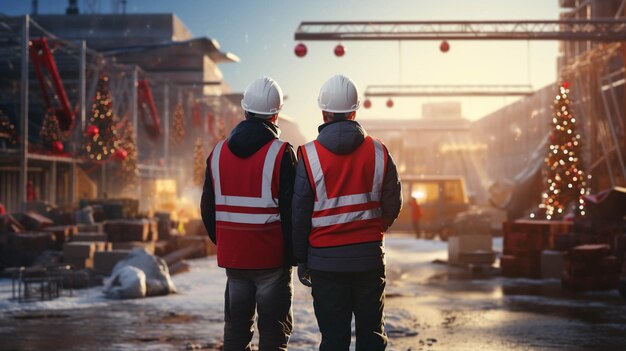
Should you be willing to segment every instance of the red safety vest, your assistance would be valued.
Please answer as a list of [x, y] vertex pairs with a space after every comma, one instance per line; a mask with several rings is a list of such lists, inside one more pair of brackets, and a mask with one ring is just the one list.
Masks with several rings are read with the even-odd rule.
[[284, 246], [278, 200], [281, 156], [286, 144], [278, 139], [269, 142], [250, 157], [240, 158], [233, 154], [226, 143], [222, 141], [217, 144], [212, 154], [210, 163], [215, 195], [217, 250], [217, 259], [219, 267], [241, 269], [259, 269], [278, 268], [283, 264]]
[[383, 180], [386, 168], [387, 155], [381, 142], [367, 136], [362, 144], [353, 152], [345, 155], [335, 154], [316, 141], [308, 143], [301, 148], [301, 152], [315, 196], [314, 209], [312, 217], [312, 226], [309, 242], [312, 247], [329, 247], [377, 241], [383, 240], [383, 230], [382, 213], [380, 202]]

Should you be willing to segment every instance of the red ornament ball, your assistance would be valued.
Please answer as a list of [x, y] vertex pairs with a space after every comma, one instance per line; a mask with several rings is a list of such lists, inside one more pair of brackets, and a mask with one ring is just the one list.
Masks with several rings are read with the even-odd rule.
[[51, 146], [52, 146], [52, 148], [53, 152], [58, 153], [59, 153], [63, 152], [64, 148], [64, 144], [59, 141], [54, 141]]
[[363, 107], [367, 109], [369, 109], [371, 106], [371, 101], [368, 99], [366, 99], [363, 103]]
[[345, 54], [345, 49], [343, 45], [339, 44], [334, 48], [334, 52], [335, 56], [340, 57], [344, 56]]
[[563, 88], [568, 89], [569, 87], [569, 82], [565, 81], [564, 80], [563, 85], [562, 83]]
[[394, 103], [392, 99], [391, 98], [386, 101], [386, 105], [388, 108], [392, 108], [394, 105]]
[[87, 129], [87, 135], [92, 138], [98, 135], [99, 134], [99, 130], [97, 126], [93, 125], [89, 125]]
[[445, 40], [441, 42], [440, 47], [439, 47], [441, 52], [445, 53], [449, 51], [450, 47], [449, 43]]
[[307, 47], [302, 43], [298, 43], [300, 44], [297, 44], [294, 50], [294, 52], [297, 57], [304, 57], [307, 53]]
[[123, 161], [127, 158], [128, 154], [128, 152], [122, 148], [119, 148], [115, 151], [114, 156], [116, 157], [120, 160]]

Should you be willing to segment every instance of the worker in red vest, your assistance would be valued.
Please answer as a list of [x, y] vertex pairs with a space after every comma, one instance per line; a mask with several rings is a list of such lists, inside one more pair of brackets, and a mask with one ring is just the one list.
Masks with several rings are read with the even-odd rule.
[[402, 205], [401, 186], [396, 167], [385, 146], [378, 140], [368, 135], [355, 119], [360, 102], [356, 85], [347, 76], [335, 75], [322, 86], [318, 100], [324, 122], [320, 127], [317, 139], [299, 147], [293, 203], [293, 229], [294, 253], [298, 261], [298, 276], [302, 284], [312, 287], [315, 313], [322, 336], [320, 350], [348, 351], [351, 340], [351, 320], [354, 313], [356, 330], [356, 350], [384, 350], [388, 342], [384, 328], [384, 309], [385, 267], [383, 233], [396, 219]]
[[422, 208], [419, 203], [418, 198], [414, 195], [412, 195], [410, 200], [411, 214], [411, 218], [415, 234], [417, 238], [421, 238], [421, 230], [420, 221], [423, 216], [423, 212]]
[[211, 239], [217, 246], [217, 264], [226, 269], [224, 350], [250, 350], [256, 309], [259, 337], [259, 350], [286, 350], [293, 324], [291, 305], [293, 293], [292, 268], [296, 263], [292, 254], [291, 221], [291, 204], [296, 161], [293, 147], [279, 139], [280, 130], [276, 124], [279, 112], [283, 105], [283, 94], [278, 84], [270, 78], [264, 76], [254, 81], [246, 88], [242, 102], [245, 119], [237, 125], [226, 140], [218, 142], [208, 159], [201, 205], [202, 218]]

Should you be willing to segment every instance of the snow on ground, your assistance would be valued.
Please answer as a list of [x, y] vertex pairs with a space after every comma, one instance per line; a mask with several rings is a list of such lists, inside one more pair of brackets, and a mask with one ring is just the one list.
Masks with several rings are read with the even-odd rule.
[[[447, 260], [447, 243], [436, 240], [417, 240], [408, 235], [389, 235], [386, 241], [387, 279], [386, 330], [390, 338], [390, 350], [415, 344], [420, 338], [435, 335], [437, 330], [428, 325], [431, 321], [442, 319], [445, 326], [449, 318], [442, 306], [452, 306], [460, 311], [469, 310], [493, 311], [510, 304], [515, 308], [530, 309], [562, 306], [580, 308], [604, 308], [617, 305], [615, 292], [597, 293], [576, 298], [568, 298], [550, 291], [552, 287], [560, 287], [557, 280], [536, 280], [512, 279], [499, 277], [473, 280], [463, 279], [459, 280], [452, 275], [464, 270], [451, 268], [444, 264], [433, 264], [433, 260]], [[72, 297], [66, 296], [50, 301], [19, 303], [11, 300], [11, 279], [0, 279], [0, 310], [4, 316], [55, 311], [62, 313], [82, 309], [92, 309], [108, 313], [110, 318], [129, 318], [120, 306], [130, 306], [129, 311], [150, 311], [160, 318], [172, 313], [174, 318], [187, 316], [196, 321], [178, 325], [185, 330], [182, 335], [194, 335], [198, 327], [203, 329], [197, 339], [220, 343], [223, 324], [223, 296], [226, 279], [223, 269], [217, 267], [215, 256], [189, 261], [191, 271], [171, 277], [179, 293], [167, 296], [122, 301], [105, 299], [101, 287], [75, 291]], [[312, 305], [310, 290], [299, 283], [294, 269], [294, 300], [293, 304], [295, 324], [289, 350], [297, 351], [312, 350], [319, 344], [320, 337]], [[117, 350], [134, 350], [137, 344], [115, 344]], [[172, 325], [164, 325], [153, 331], [155, 339]], [[494, 241], [494, 250], [501, 251], [502, 239], [497, 237]], [[535, 286], [541, 293], [528, 293], [528, 286], [532, 292]], [[521, 287], [526, 290], [504, 291]]]

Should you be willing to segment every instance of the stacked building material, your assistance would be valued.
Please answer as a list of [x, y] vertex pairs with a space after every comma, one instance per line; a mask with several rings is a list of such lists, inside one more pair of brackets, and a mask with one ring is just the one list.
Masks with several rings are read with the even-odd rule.
[[108, 235], [111, 242], [130, 242], [137, 241], [141, 242], [148, 241], [152, 239], [150, 220], [140, 219], [138, 220], [116, 220], [106, 221], [104, 225], [104, 230]]
[[95, 252], [94, 256], [93, 265], [94, 270], [99, 273], [106, 275], [110, 275], [114, 268], [117, 263], [125, 258], [132, 250], [117, 250], [103, 251]]
[[455, 265], [481, 264], [485, 264], [489, 265], [493, 263], [495, 258], [495, 254], [492, 250], [492, 236], [487, 232], [487, 234], [480, 235], [472, 234], [451, 236], [448, 240], [448, 263]]
[[45, 228], [44, 231], [47, 232], [52, 233], [54, 238], [54, 244], [53, 248], [56, 250], [62, 250], [65, 243], [71, 240], [72, 237], [78, 233], [78, 227], [74, 225], [64, 225], [62, 226], [53, 226]]
[[216, 247], [207, 235], [203, 236], [199, 236], [180, 236], [176, 238], [176, 246], [179, 250], [184, 249], [190, 247], [196, 247], [200, 249], [197, 252], [185, 258], [198, 258], [216, 254]]
[[153, 255], [155, 254], [155, 245], [156, 241], [148, 241], [142, 242], [134, 241], [132, 242], [112, 242], [112, 246], [114, 250], [132, 250], [136, 248], [141, 248], [145, 250], [149, 253]]
[[468, 212], [459, 213], [456, 217], [453, 224], [454, 230], [454, 235], [460, 236], [467, 235], [491, 235], [491, 219], [488, 213], [478, 211], [466, 211]]
[[63, 252], [64, 262], [71, 265], [75, 268], [81, 269], [86, 268], [93, 268], [94, 264], [94, 256], [96, 252], [109, 251], [111, 247], [110, 243], [104, 242], [78, 242], [77, 241], [66, 243], [63, 247]]
[[96, 223], [94, 224], [78, 224], [77, 226], [79, 234], [80, 233], [85, 232], [92, 233], [97, 232], [95, 233], [103, 232], [104, 230], [104, 224], [102, 223]]
[[549, 250], [543, 250], [541, 256], [541, 279], [561, 279], [563, 273], [564, 267], [564, 262], [566, 253], [561, 251]]
[[109, 241], [112, 245], [112, 251], [96, 253], [94, 257], [94, 270], [103, 274], [109, 275], [116, 263], [125, 258], [127, 254], [136, 248], [142, 248], [151, 254], [155, 254], [155, 244], [158, 239], [159, 234], [158, 221], [151, 219], [123, 219], [119, 220], [110, 220], [104, 222], [104, 231]]
[[71, 241], [80, 242], [106, 242], [108, 241], [108, 237], [106, 233], [102, 232], [80, 232], [78, 233], [73, 236]]
[[502, 275], [509, 277], [541, 278], [542, 274], [541, 266], [542, 252], [553, 248], [555, 237], [561, 234], [570, 232], [573, 225], [571, 222], [557, 221], [543, 221], [520, 220], [512, 222], [505, 222], [503, 226], [504, 238], [504, 251], [501, 260]]
[[618, 258], [610, 255], [610, 248], [608, 245], [596, 244], [578, 246], [570, 250], [566, 256], [566, 263], [562, 278], [562, 284], [565, 289], [577, 291], [609, 290], [618, 288], [621, 266]]
[[49, 218], [35, 212], [30, 211], [23, 213], [16, 213], [14, 216], [24, 227], [27, 231], [41, 231], [45, 228], [53, 225], [53, 221]]
[[8, 234], [6, 238], [6, 246], [3, 250], [2, 255], [2, 264], [8, 267], [13, 266], [30, 266], [38, 255], [42, 252], [53, 248], [55, 241], [52, 233], [42, 232], [23, 232], [21, 233], [16, 233]]

